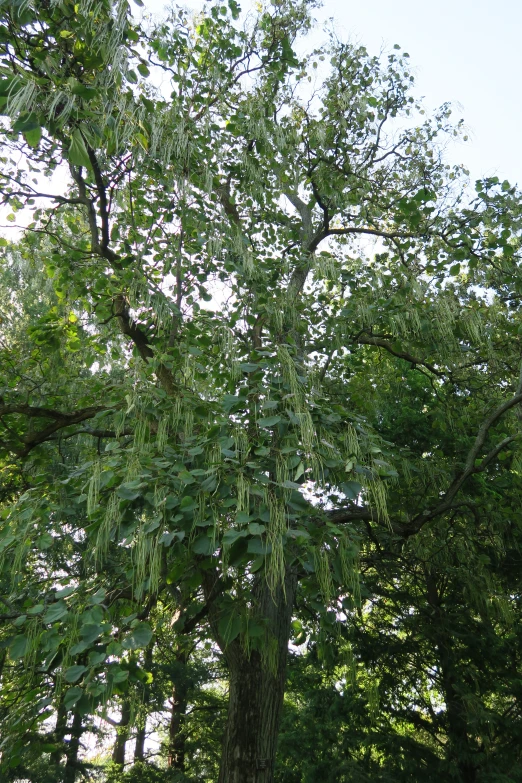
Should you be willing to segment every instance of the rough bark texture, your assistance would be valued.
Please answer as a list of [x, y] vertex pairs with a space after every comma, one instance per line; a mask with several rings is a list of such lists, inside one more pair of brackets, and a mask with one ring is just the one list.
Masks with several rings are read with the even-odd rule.
[[230, 691], [228, 713], [218, 783], [272, 783], [280, 719], [285, 689], [287, 656], [293, 605], [297, 580], [295, 576], [288, 571], [284, 588], [280, 587], [272, 593], [263, 578], [259, 579], [253, 590], [256, 615], [265, 620], [268, 631], [268, 637], [265, 643], [271, 647], [271, 654], [264, 661], [258, 651], [253, 651], [248, 655], [237, 640], [223, 647], [230, 673]]
[[176, 657], [176, 661], [179, 665], [178, 669], [184, 672], [174, 684], [172, 695], [172, 706], [171, 717], [169, 727], [169, 741], [168, 766], [184, 771], [185, 765], [185, 718], [188, 700], [188, 685], [184, 668], [186, 664], [188, 656], [187, 652], [183, 650]]

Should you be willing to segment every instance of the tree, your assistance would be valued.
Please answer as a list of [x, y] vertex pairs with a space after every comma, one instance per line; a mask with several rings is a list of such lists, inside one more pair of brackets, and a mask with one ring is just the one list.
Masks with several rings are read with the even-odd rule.
[[[487, 496], [498, 492], [517, 446], [521, 351], [517, 313], [520, 198], [507, 182], [480, 181], [475, 196], [467, 196], [465, 173], [444, 164], [443, 141], [456, 132], [448, 106], [426, 121], [413, 96], [407, 55], [395, 50], [384, 62], [333, 38], [327, 47], [300, 61], [295, 51], [298, 36], [309, 31], [312, 2], [267, 4], [242, 30], [237, 3], [213, 4], [195, 22], [178, 10], [155, 28], [136, 22], [126, 2], [46, 2], [4, 4], [0, 30], [7, 51], [0, 68], [6, 149], [1, 176], [3, 199], [13, 210], [30, 209], [33, 217], [20, 243], [5, 243], [5, 290], [21, 320], [6, 309], [0, 428], [4, 484], [2, 540], [7, 583], [10, 562], [16, 564], [5, 643], [10, 649], [10, 665], [30, 683], [18, 698], [22, 727], [7, 733], [14, 752], [2, 765], [17, 770], [29, 745], [26, 723], [35, 720], [34, 690], [52, 682], [58, 749], [52, 749], [67, 781], [80, 763], [74, 748], [89, 720], [148, 681], [144, 652], [153, 640], [156, 617], [171, 612], [173, 637], [207, 633], [221, 651], [229, 671], [229, 701], [219, 783], [268, 783], [272, 780], [294, 606], [308, 606], [316, 616], [323, 656], [342, 616], [360, 612], [359, 551], [385, 537], [398, 550], [459, 520], [469, 529]], [[24, 265], [47, 293], [32, 300], [30, 279], [14, 292], [9, 281]], [[417, 393], [403, 394], [400, 366], [423, 378]], [[419, 428], [398, 428], [405, 399]], [[328, 56], [331, 68], [318, 89], [309, 80]], [[50, 175], [61, 177], [60, 194], [41, 183]], [[505, 536], [511, 511], [499, 517], [496, 535]], [[384, 383], [383, 367], [395, 367], [394, 383]]]

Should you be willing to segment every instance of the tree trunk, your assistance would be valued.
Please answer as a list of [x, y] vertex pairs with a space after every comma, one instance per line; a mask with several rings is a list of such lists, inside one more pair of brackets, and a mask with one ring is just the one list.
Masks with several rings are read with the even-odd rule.
[[264, 619], [267, 629], [267, 638], [263, 641], [267, 654], [262, 657], [260, 651], [254, 650], [248, 655], [237, 639], [223, 649], [230, 671], [230, 690], [228, 711], [218, 783], [272, 783], [278, 734], [286, 681], [286, 666], [293, 605], [297, 581], [295, 575], [287, 572], [284, 589], [280, 585], [272, 594], [263, 576], [259, 579], [253, 590], [256, 617]]
[[146, 717], [145, 717], [142, 724], [137, 728], [134, 756], [134, 762], [140, 762], [144, 761], [144, 753], [146, 734]]
[[476, 783], [478, 771], [473, 759], [475, 752], [468, 728], [468, 723], [465, 704], [460, 693], [459, 684], [463, 678], [459, 678], [459, 666], [455, 661], [453, 645], [453, 640], [447, 626], [435, 577], [432, 573], [426, 572], [427, 595], [428, 603], [433, 611], [433, 620], [432, 629], [435, 645], [438, 650], [439, 665], [446, 710], [448, 742], [446, 752], [447, 758], [451, 765], [458, 770], [460, 781], [464, 783]]
[[[144, 762], [145, 754], [146, 727], [151, 693], [150, 692], [150, 686], [148, 683], [144, 685], [142, 705], [143, 705], [143, 714], [140, 718], [137, 728], [134, 755], [134, 762]], [[145, 669], [148, 673], [152, 669], [153, 661], [153, 642], [146, 648], [144, 662]]]
[[70, 739], [67, 751], [67, 760], [64, 770], [63, 783], [75, 783], [78, 767], [78, 760], [80, 745], [80, 740], [83, 732], [82, 719], [81, 715], [77, 712], [75, 712], [72, 725], [70, 731]]
[[128, 731], [131, 712], [130, 703], [126, 698], [122, 705], [121, 719], [117, 728], [117, 733], [112, 755], [112, 761], [116, 764], [123, 766], [125, 762], [125, 756], [126, 744], [128, 737]]
[[178, 677], [178, 681], [174, 683], [172, 694], [172, 705], [171, 718], [169, 728], [169, 737], [168, 766], [184, 771], [185, 767], [185, 719], [188, 700], [188, 685], [186, 675], [184, 671], [188, 657], [187, 650], [183, 650], [176, 655], [176, 661], [179, 665], [178, 671], [183, 673]]
[[57, 712], [56, 723], [52, 738], [53, 744], [57, 745], [58, 749], [52, 752], [50, 756], [50, 763], [59, 767], [63, 754], [65, 751], [64, 737], [67, 732], [67, 712], [62, 698], [60, 701]]

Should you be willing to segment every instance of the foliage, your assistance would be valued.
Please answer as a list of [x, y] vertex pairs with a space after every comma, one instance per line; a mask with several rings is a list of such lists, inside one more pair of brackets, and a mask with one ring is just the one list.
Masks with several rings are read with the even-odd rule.
[[[443, 144], [460, 130], [447, 105], [428, 120], [413, 94], [408, 56], [397, 49], [382, 60], [336, 39], [300, 60], [296, 40], [310, 29], [313, 3], [268, 3], [242, 28], [236, 2], [212, 3], [196, 18], [177, 8], [159, 25], [137, 20], [124, 0], [2, 3], [0, 85], [3, 152], [0, 186], [11, 224], [29, 211], [29, 223], [18, 240], [3, 239], [0, 272], [0, 409], [1, 773], [6, 779], [38, 779], [42, 763], [68, 783], [90, 769], [80, 750], [83, 734], [105, 747], [110, 725], [117, 780], [192, 773], [202, 780], [234, 780], [226, 740], [218, 774], [218, 737], [246, 731], [238, 762], [257, 770], [260, 757], [273, 764], [288, 642], [308, 643], [308, 654], [293, 661], [276, 780], [407, 780], [439, 774], [462, 781], [517, 780], [520, 761], [519, 655], [520, 404], [522, 400], [520, 299], [521, 194], [507, 182], [480, 180], [472, 194], [464, 171], [444, 164]], [[125, 749], [135, 739], [135, 761], [142, 765], [147, 728], [162, 735], [169, 773], [150, 764], [121, 772]], [[257, 718], [233, 713], [247, 682], [255, 682]], [[270, 736], [259, 727], [261, 699], [274, 695]], [[290, 721], [301, 751], [298, 758], [287, 748]], [[227, 676], [231, 694], [228, 718], [222, 719]], [[326, 71], [320, 87], [312, 87], [311, 74]]]

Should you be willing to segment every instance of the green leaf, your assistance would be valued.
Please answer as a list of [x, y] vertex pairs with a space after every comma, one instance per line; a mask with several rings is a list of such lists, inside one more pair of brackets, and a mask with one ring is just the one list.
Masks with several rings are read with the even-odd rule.
[[53, 623], [65, 617], [68, 613], [68, 609], [66, 604], [62, 600], [54, 604], [51, 604], [43, 617], [43, 622], [47, 624]]
[[103, 588], [99, 588], [96, 593], [89, 598], [89, 604], [94, 605], [99, 604], [103, 602], [106, 596], [106, 592]]
[[19, 133], [25, 133], [37, 130], [41, 130], [40, 125], [36, 118], [35, 114], [30, 114], [24, 113], [14, 122], [13, 127], [13, 131]]
[[215, 545], [209, 537], [205, 535], [201, 535], [195, 539], [192, 545], [193, 551], [197, 554], [208, 556], [212, 554], [215, 549]]
[[140, 622], [132, 629], [130, 633], [122, 642], [122, 646], [126, 649], [138, 649], [146, 647], [152, 638], [152, 631], [150, 625], [145, 622]]
[[12, 658], [20, 658], [24, 656], [28, 650], [29, 642], [28, 638], [24, 635], [20, 634], [15, 636], [9, 647], [9, 651]]
[[89, 656], [89, 666], [93, 667], [98, 665], [104, 662], [107, 656], [105, 652], [90, 651]]
[[103, 627], [101, 624], [93, 623], [88, 622], [81, 626], [80, 630], [80, 634], [84, 643], [88, 645], [92, 643], [101, 635], [103, 631]]
[[54, 538], [48, 533], [43, 533], [38, 539], [38, 545], [40, 549], [44, 550], [48, 549], [52, 546], [54, 542]]
[[226, 645], [230, 644], [239, 634], [241, 630], [241, 620], [239, 616], [233, 613], [225, 615], [220, 619], [218, 627], [220, 635]]
[[271, 553], [272, 549], [272, 545], [270, 543], [263, 541], [260, 537], [256, 537], [248, 540], [248, 546], [247, 551], [252, 554], [262, 555], [266, 555]]
[[346, 498], [351, 500], [356, 498], [361, 493], [362, 489], [362, 485], [355, 481], [348, 481], [340, 484], [340, 488]]
[[90, 166], [90, 161], [85, 143], [85, 142], [79, 129], [77, 128], [72, 133], [68, 156], [69, 161], [74, 165], [88, 167]]
[[272, 427], [282, 421], [282, 417], [277, 415], [275, 416], [258, 419], [257, 423], [259, 427], [268, 428]]
[[73, 586], [68, 586], [66, 587], [61, 589], [55, 592], [55, 599], [58, 600], [65, 598], [69, 596], [74, 593], [77, 588]]
[[231, 529], [227, 530], [223, 536], [223, 545], [227, 546], [231, 546], [234, 542], [240, 538], [246, 537], [249, 533], [245, 530], [241, 530]]
[[83, 690], [79, 687], [74, 687], [67, 690], [64, 697], [64, 705], [67, 710], [72, 709], [77, 703], [83, 694]]
[[283, 487], [286, 488], [298, 490], [301, 489], [301, 486], [295, 482], [294, 482], [290, 480], [285, 480], [282, 484]]
[[117, 490], [117, 495], [121, 498], [125, 500], [132, 501], [138, 498], [142, 494], [141, 489], [138, 489], [134, 486], [129, 486], [129, 483], [125, 483], [119, 486]]
[[42, 604], [38, 604], [33, 607], [27, 610], [27, 614], [30, 615], [36, 615], [41, 613], [44, 609], [44, 605]]
[[300, 477], [304, 474], [305, 470], [304, 464], [302, 461], [298, 464], [294, 477], [294, 481], [296, 481], [297, 482]]
[[64, 675], [66, 682], [73, 683], [77, 682], [88, 669], [86, 666], [80, 665], [73, 665], [66, 670]]
[[39, 126], [33, 129], [24, 131], [23, 135], [26, 141], [31, 147], [35, 148], [39, 145], [42, 135], [42, 128]]
[[79, 82], [75, 82], [70, 89], [72, 94], [83, 98], [89, 100], [95, 97], [99, 92], [96, 88], [83, 84]]
[[111, 678], [114, 683], [119, 683], [123, 682], [127, 680], [129, 676], [129, 671], [120, 668], [116, 668], [111, 670]]

